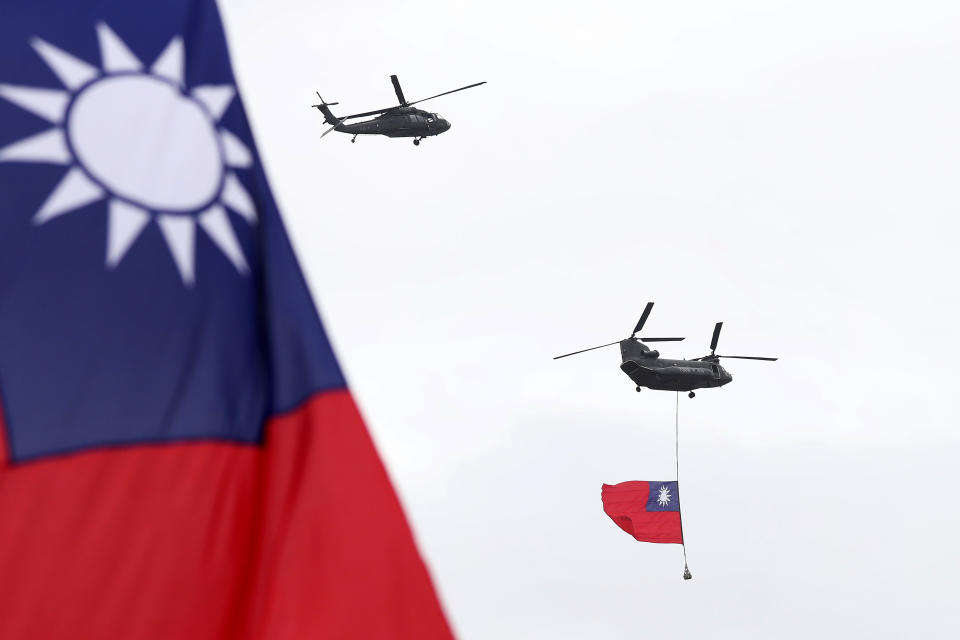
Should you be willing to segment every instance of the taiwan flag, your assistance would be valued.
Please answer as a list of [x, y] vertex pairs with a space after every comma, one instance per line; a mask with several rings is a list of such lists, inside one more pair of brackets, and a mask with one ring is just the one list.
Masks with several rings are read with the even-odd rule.
[[274, 203], [237, 89], [214, 0], [6, 0], [0, 20], [0, 637], [14, 639], [166, 640], [354, 638], [429, 639], [452, 635], [399, 503], [331, 349]]
[[677, 481], [629, 481], [613, 485], [602, 485], [601, 495], [604, 511], [619, 527], [639, 541], [658, 543], [683, 543], [678, 487]]

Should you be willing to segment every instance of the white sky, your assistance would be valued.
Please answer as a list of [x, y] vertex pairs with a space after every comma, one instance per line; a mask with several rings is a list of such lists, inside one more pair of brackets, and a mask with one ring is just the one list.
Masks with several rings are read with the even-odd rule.
[[[276, 195], [349, 380], [396, 482], [453, 624], [462, 638], [745, 638], [956, 637], [958, 610], [958, 342], [957, 173], [960, 168], [960, 3], [928, 1], [468, 2], [446, 0], [342, 3], [234, 0], [221, 3], [241, 88]], [[782, 357], [776, 364], [727, 360], [733, 384], [680, 400], [681, 484], [692, 581], [683, 582], [680, 547], [636, 543], [601, 512], [600, 483], [673, 478], [673, 393], [633, 391], [614, 347], [554, 363], [551, 356], [627, 336], [647, 300], [657, 301], [646, 333], [689, 336], [686, 342], [662, 347], [666, 356], [706, 354], [713, 322], [725, 321], [719, 352]], [[416, 148], [407, 140], [329, 134], [312, 104], [317, 89], [344, 114], [393, 105], [389, 74], [398, 73], [409, 100], [484, 79], [488, 85], [426, 104], [452, 122], [451, 131]]]

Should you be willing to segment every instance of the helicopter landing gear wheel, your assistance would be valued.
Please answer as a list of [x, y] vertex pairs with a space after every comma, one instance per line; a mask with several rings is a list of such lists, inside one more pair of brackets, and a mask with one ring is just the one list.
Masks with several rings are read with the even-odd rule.
[[639, 386], [636, 387], [636, 392], [638, 392], [638, 393], [642, 391], [642, 388]]
[[351, 142], [351, 143], [355, 143], [356, 141], [357, 136], [356, 134], [352, 137]]
[[688, 397], [692, 399], [693, 398], [694, 398], [696, 394], [692, 391], [691, 391], [688, 393]]
[[420, 140], [419, 138], [415, 138], [413, 141], [413, 143], [415, 146], [419, 146], [420, 144]]

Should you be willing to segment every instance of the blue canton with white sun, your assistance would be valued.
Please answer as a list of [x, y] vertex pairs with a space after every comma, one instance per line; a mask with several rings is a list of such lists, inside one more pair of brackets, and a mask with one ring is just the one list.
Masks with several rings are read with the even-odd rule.
[[219, 15], [213, 0], [149, 4], [122, 2], [76, 3], [52, 9], [41, 3], [15, 0], [6, 3], [0, 29], [0, 310], [0, 394], [12, 457], [18, 461], [101, 446], [215, 439], [257, 444], [265, 416], [292, 408], [313, 393], [345, 384], [315, 311], [266, 182], [235, 85]]
[[680, 511], [679, 502], [678, 481], [669, 481], [659, 482], [649, 481], [649, 495], [646, 507], [647, 512], [664, 511]]

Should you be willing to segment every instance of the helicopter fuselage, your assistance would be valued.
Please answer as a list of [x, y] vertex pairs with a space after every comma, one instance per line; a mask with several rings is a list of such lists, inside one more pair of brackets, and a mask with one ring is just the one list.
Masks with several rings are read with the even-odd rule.
[[659, 352], [651, 349], [638, 340], [632, 338], [620, 342], [622, 360], [621, 369], [637, 386], [656, 390], [689, 391], [704, 388], [720, 387], [732, 381], [732, 375], [717, 362], [709, 360], [664, 359], [659, 357]]
[[407, 137], [420, 138], [439, 135], [450, 129], [450, 123], [437, 114], [411, 107], [401, 107], [369, 120], [353, 123], [336, 125], [335, 131], [355, 135], [384, 135], [390, 137]]

